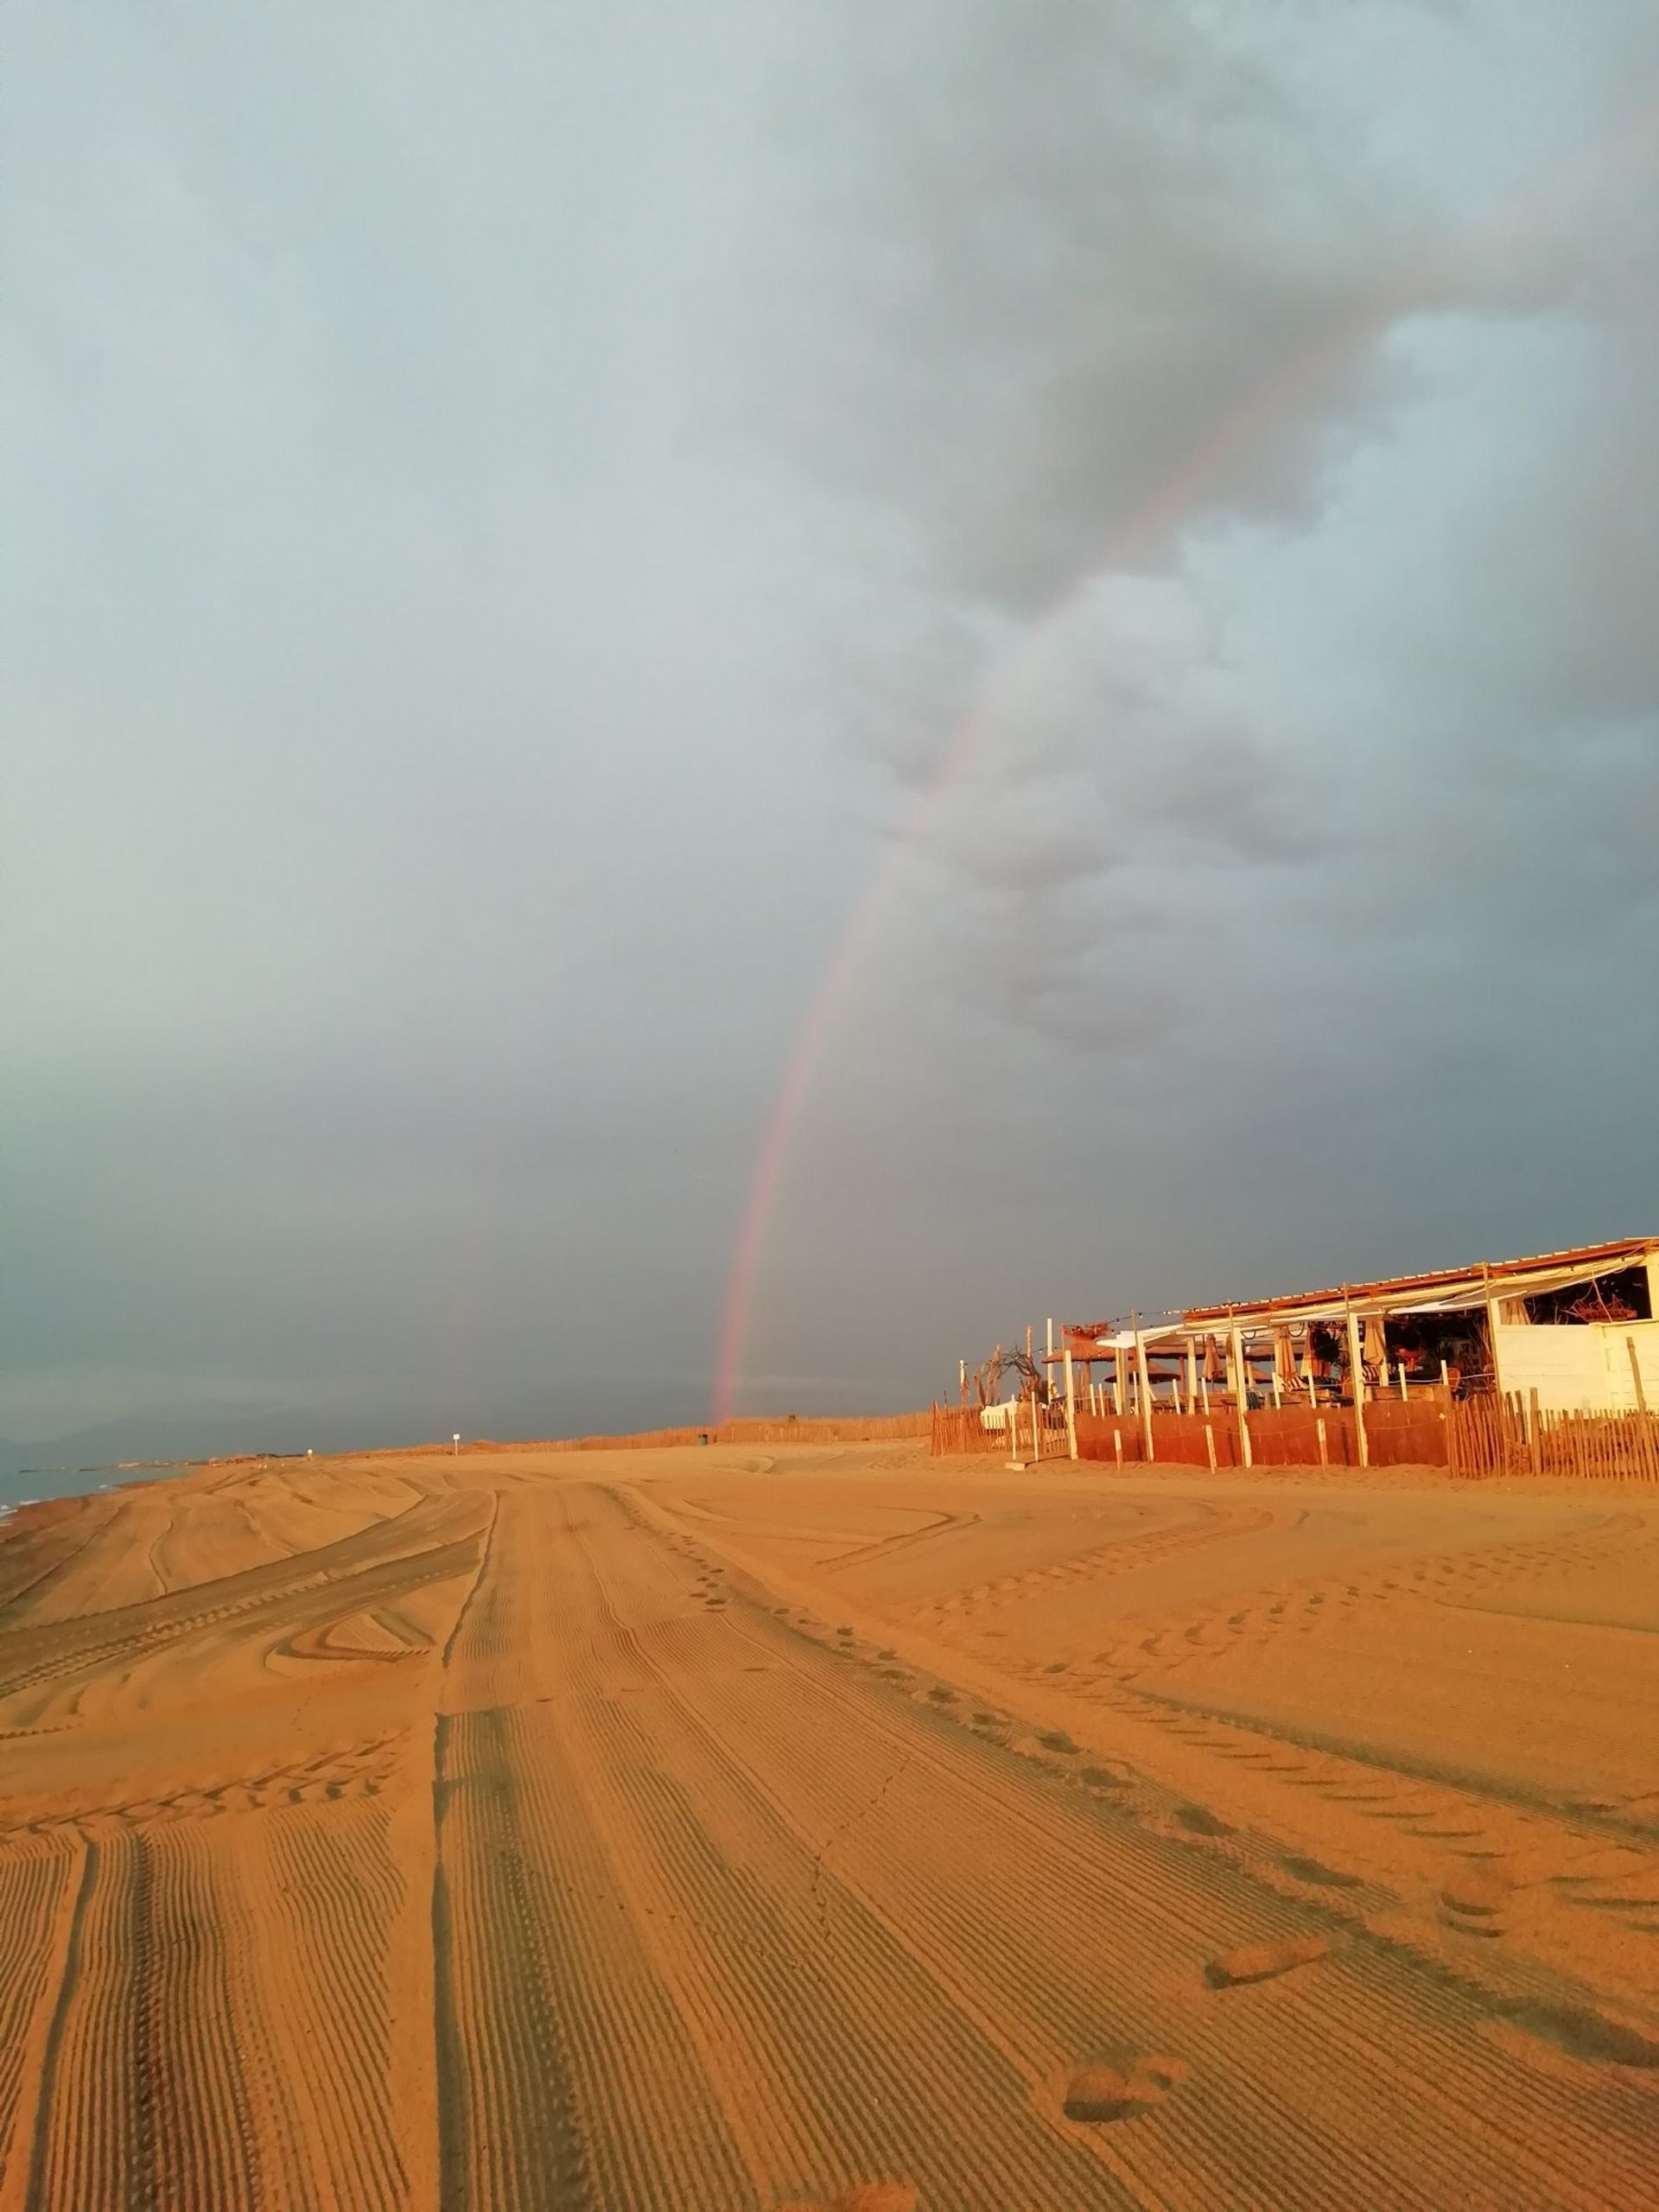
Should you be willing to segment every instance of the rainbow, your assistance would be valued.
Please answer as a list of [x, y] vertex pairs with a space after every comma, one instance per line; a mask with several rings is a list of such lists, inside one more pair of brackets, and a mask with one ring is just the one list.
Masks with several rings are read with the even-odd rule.
[[992, 678], [982, 703], [953, 732], [836, 943], [811, 993], [789, 1052], [747, 1193], [722, 1301], [711, 1408], [715, 1422], [729, 1418], [734, 1409], [758, 1275], [792, 1138], [838, 1013], [880, 927], [887, 905], [911, 855], [923, 847], [936, 808], [979, 758], [1001, 707], [1013, 701], [1044, 660], [1095, 580], [1141, 557], [1190, 516], [1240, 457], [1262, 442], [1371, 340], [1406, 314], [1430, 309], [1459, 296], [1453, 281], [1487, 245], [1515, 234], [1551, 194], [1599, 184], [1630, 156], [1643, 161], [1652, 151], [1659, 107], [1645, 105], [1621, 130], [1605, 134], [1491, 210], [1478, 222], [1394, 274], [1292, 362], [1262, 385], [1147, 495], [1103, 547], [1099, 557], [1037, 624], [1020, 652]]

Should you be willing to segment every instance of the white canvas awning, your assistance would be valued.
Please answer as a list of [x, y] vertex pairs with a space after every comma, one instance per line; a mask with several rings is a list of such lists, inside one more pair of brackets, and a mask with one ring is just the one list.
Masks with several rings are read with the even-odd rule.
[[1351, 1286], [1278, 1300], [1188, 1309], [1184, 1318], [1186, 1332], [1195, 1338], [1238, 1327], [1249, 1338], [1282, 1327], [1300, 1328], [1310, 1323], [1341, 1324], [1350, 1312], [1357, 1319], [1462, 1312], [1484, 1307], [1489, 1300], [1510, 1300], [1575, 1287], [1641, 1263], [1659, 1247], [1653, 1240], [1633, 1240], [1625, 1243], [1540, 1255], [1536, 1259]]
[[[1140, 1332], [1140, 1342], [1149, 1350], [1161, 1346], [1166, 1348], [1173, 1343], [1179, 1344], [1190, 1333], [1181, 1322], [1161, 1322], [1157, 1326], [1144, 1328]], [[1113, 1333], [1099, 1337], [1093, 1340], [1094, 1349], [1102, 1352], [1135, 1349], [1136, 1335], [1133, 1330], [1119, 1330]], [[1073, 1358], [1088, 1357], [1088, 1352], [1073, 1346]]]

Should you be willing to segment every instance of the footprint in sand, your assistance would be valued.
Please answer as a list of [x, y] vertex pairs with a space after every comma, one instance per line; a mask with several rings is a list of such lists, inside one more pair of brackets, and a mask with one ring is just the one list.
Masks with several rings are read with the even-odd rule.
[[1500, 1913], [1511, 1895], [1513, 1885], [1509, 1877], [1496, 1866], [1475, 1863], [1452, 1871], [1440, 1888], [1440, 1902], [1449, 1916], [1456, 1916], [1459, 1921], [1491, 1922]]
[[1180, 1827], [1193, 1834], [1213, 1837], [1227, 1836], [1236, 1833], [1232, 1826], [1204, 1807], [1190, 1804], [1178, 1807], [1173, 1815]]
[[1318, 1886], [1356, 1887], [1360, 1885], [1360, 1878], [1330, 1867], [1318, 1859], [1298, 1854], [1288, 1854], [1280, 1859], [1281, 1866], [1295, 1878]]
[[1309, 1936], [1279, 1942], [1246, 1946], [1217, 1955], [1205, 1964], [1205, 1980], [1215, 1988], [1240, 1986], [1270, 1980], [1326, 1956], [1331, 1946], [1322, 1938]]
[[1062, 2108], [1068, 2120], [1088, 2122], [1108, 2122], [1137, 2116], [1156, 2107], [1186, 2078], [1188, 2068], [1181, 2059], [1153, 2054], [1122, 2054], [1091, 2062], [1076, 2070], [1066, 2085]]

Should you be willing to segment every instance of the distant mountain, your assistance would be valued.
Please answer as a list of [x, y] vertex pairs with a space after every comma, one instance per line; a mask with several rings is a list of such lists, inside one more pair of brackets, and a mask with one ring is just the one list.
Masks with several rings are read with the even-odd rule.
[[276, 1402], [264, 1408], [187, 1406], [147, 1410], [41, 1440], [0, 1440], [0, 1503], [86, 1491], [104, 1482], [136, 1478], [113, 1471], [124, 1461], [179, 1462], [256, 1452], [334, 1452], [445, 1440], [458, 1427], [465, 1436], [517, 1439], [631, 1431], [697, 1421], [702, 1417], [707, 1393], [700, 1383], [652, 1384], [600, 1380], [483, 1391], [459, 1388], [438, 1403], [429, 1390], [400, 1395], [382, 1405], [323, 1406]]
[[[707, 1418], [709, 1385], [702, 1378], [579, 1377], [552, 1381], [450, 1379], [385, 1388], [384, 1395], [322, 1402], [274, 1398], [263, 1407], [184, 1404], [142, 1411], [39, 1441], [0, 1439], [0, 1502], [86, 1491], [104, 1482], [136, 1478], [111, 1471], [124, 1461], [179, 1462], [251, 1453], [327, 1453], [447, 1440], [453, 1432], [504, 1441], [632, 1432], [696, 1424]], [[909, 1402], [903, 1383], [776, 1382], [745, 1410], [811, 1413], [898, 1411]]]

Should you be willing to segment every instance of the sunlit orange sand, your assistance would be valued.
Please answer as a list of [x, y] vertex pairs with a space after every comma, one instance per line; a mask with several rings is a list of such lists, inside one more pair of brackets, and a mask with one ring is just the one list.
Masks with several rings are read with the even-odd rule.
[[0, 2207], [603, 2207], [627, 2212], [835, 2204], [976, 2212], [1101, 2206], [1641, 2206], [1659, 2200], [1659, 1497], [1639, 1491], [1293, 1480], [942, 1464], [893, 1445], [563, 1454], [513, 1452], [227, 1468], [18, 1515], [0, 1529]]

